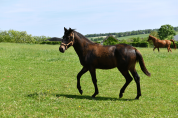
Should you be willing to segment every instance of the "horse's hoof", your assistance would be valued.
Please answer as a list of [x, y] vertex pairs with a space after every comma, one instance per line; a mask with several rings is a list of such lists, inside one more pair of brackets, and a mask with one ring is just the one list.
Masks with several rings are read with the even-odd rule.
[[92, 95], [92, 98], [95, 98], [96, 95]]
[[80, 89], [79, 92], [82, 96], [83, 92], [82, 89], [81, 91]]
[[119, 98], [122, 98], [123, 96], [123, 94], [119, 94]]
[[135, 100], [139, 100], [140, 95], [139, 97], [138, 95], [135, 99]]

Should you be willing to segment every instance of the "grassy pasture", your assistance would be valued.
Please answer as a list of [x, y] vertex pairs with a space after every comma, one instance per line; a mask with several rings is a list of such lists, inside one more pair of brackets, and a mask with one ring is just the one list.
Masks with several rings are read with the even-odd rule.
[[166, 48], [161, 48], [159, 54], [157, 51], [153, 52], [153, 48], [137, 48], [141, 52], [148, 70], [151, 74], [151, 77], [147, 77], [141, 70], [138, 63], [136, 67], [141, 79], [141, 85], [142, 95], [139, 100], [133, 100], [136, 96], [136, 85], [134, 81], [129, 85], [124, 94], [122, 99], [119, 99], [119, 91], [126, 81], [117, 69], [105, 70], [97, 70], [96, 75], [97, 75], [99, 92], [95, 99], [91, 99], [91, 95], [94, 93], [94, 89], [89, 72], [83, 75], [81, 79], [81, 84], [84, 94], [80, 95], [76, 87], [76, 78], [77, 74], [81, 69], [82, 67], [76, 54], [72, 47], [67, 50], [64, 54], [58, 51], [59, 45], [16, 44], [12, 43], [0, 43], [0, 92], [1, 90], [0, 99], [0, 117], [108, 117], [127, 117], [125, 118], [134, 117], [174, 117], [174, 118], [178, 117], [178, 50], [172, 49], [173, 53], [168, 53]]

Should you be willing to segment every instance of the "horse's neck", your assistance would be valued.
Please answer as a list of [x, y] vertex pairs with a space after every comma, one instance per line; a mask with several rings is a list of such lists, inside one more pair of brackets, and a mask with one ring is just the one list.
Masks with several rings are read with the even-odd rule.
[[156, 43], [158, 40], [159, 39], [153, 38], [153, 43]]
[[86, 50], [86, 46], [87, 48], [89, 44], [91, 44], [91, 42], [89, 42], [89, 41], [82, 38], [77, 38], [76, 37], [75, 42], [73, 46], [75, 50], [79, 57], [83, 56], [83, 52]]

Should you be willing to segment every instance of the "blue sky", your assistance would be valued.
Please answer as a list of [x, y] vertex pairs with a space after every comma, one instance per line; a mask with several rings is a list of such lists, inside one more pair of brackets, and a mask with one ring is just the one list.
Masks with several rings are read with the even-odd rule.
[[39, 36], [62, 37], [64, 33], [64, 27], [68, 28], [70, 27], [77, 30], [79, 32], [84, 35], [89, 34], [100, 33], [123, 32], [137, 30], [151, 29], [160, 28], [162, 25], [169, 24], [175, 27], [178, 26], [178, 0], [0, 0], [0, 30], [7, 30], [11, 29], [19, 31], [27, 31], [28, 34], [32, 34], [34, 36]]

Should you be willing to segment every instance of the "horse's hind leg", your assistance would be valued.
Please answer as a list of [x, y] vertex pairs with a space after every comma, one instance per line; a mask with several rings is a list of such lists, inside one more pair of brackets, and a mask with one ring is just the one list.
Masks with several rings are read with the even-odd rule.
[[173, 52], [172, 51], [170, 47], [169, 45], [167, 48], [169, 53], [169, 51]]
[[92, 96], [94, 99], [95, 97], [98, 93], [99, 93], [97, 85], [96, 73], [96, 69], [94, 68], [93, 68], [89, 70], [92, 78], [92, 82], [93, 82], [95, 88], [95, 92]]
[[168, 52], [171, 51], [172, 52], [171, 48], [170, 47], [169, 45], [167, 48]]
[[122, 98], [124, 92], [126, 88], [133, 79], [130, 75], [128, 71], [129, 70], [123, 71], [120, 70], [120, 71], [125, 78], [126, 79], [126, 83], [124, 85], [121, 89], [120, 91], [119, 98]]
[[135, 99], [139, 99], [139, 98], [141, 95], [140, 80], [140, 78], [138, 74], [135, 69], [132, 71], [131, 70], [132, 76], [133, 76], [136, 83], [137, 89], [137, 95]]
[[169, 51], [169, 47], [167, 47], [168, 53]]
[[81, 90], [80, 81], [81, 76], [88, 71], [88, 69], [84, 67], [83, 67], [81, 71], [78, 73], [77, 78], [77, 87], [80, 94], [82, 95], [83, 91]]

